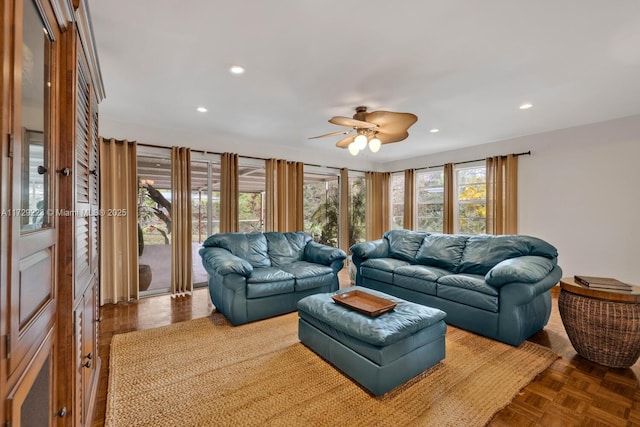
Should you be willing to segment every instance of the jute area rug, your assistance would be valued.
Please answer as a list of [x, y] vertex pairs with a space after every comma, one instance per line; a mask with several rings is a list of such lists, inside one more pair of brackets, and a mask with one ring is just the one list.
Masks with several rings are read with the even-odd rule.
[[516, 348], [449, 326], [446, 337], [446, 357], [442, 362], [405, 384], [377, 399], [299, 342], [297, 338], [297, 312], [233, 328], [220, 314], [154, 329], [114, 335], [111, 346], [109, 382], [105, 426], [266, 426], [484, 426], [497, 411], [506, 406], [519, 391], [559, 357], [547, 348], [527, 342]]

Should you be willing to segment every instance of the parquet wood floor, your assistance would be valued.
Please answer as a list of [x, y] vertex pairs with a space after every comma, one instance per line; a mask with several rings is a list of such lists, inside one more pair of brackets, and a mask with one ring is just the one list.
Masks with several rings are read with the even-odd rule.
[[[638, 380], [640, 376], [640, 361], [628, 369], [614, 369], [595, 364], [577, 355], [566, 334], [557, 309], [558, 286], [552, 290], [553, 308], [550, 320], [544, 330], [531, 337], [530, 341], [543, 345], [558, 353], [561, 357], [517, 395], [512, 403], [496, 414], [488, 425], [492, 426], [640, 426], [640, 391]], [[108, 377], [109, 349], [112, 336], [119, 333], [152, 328], [186, 320], [207, 316], [214, 310], [206, 289], [197, 289], [191, 296], [174, 297], [166, 295], [142, 299], [137, 302], [108, 305], [101, 308], [99, 352], [102, 362], [94, 427], [102, 427], [104, 423]], [[340, 276], [341, 286], [348, 287], [348, 276], [343, 271]]]

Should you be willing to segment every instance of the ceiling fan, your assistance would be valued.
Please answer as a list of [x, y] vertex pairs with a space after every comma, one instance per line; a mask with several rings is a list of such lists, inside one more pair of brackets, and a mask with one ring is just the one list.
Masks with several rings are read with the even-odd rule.
[[372, 152], [377, 152], [382, 144], [392, 143], [402, 141], [408, 137], [408, 128], [414, 124], [418, 119], [416, 115], [409, 113], [404, 113], [385, 111], [379, 111], [367, 112], [367, 106], [359, 106], [355, 108], [356, 112], [352, 118], [340, 116], [335, 116], [328, 120], [331, 123], [341, 126], [351, 127], [351, 130], [347, 130], [334, 132], [309, 138], [313, 139], [341, 135], [355, 134], [343, 138], [336, 143], [336, 146], [340, 148], [348, 148], [351, 155], [357, 155], [359, 151], [365, 149], [368, 144]]

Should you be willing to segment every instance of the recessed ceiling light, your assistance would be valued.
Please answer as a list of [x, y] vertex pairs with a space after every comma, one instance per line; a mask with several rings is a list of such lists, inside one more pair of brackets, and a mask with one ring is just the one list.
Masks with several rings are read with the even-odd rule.
[[230, 72], [233, 74], [243, 74], [245, 71], [244, 67], [238, 65], [234, 65], [230, 67]]
[[435, 128], [434, 128], [430, 130], [431, 133], [435, 133], [439, 132], [439, 129]]
[[203, 113], [208, 111], [207, 108], [203, 107], [197, 107], [197, 111]]
[[533, 107], [533, 104], [529, 103], [525, 103], [521, 105], [520, 106], [519, 108], [524, 110], [525, 109], [529, 109]]

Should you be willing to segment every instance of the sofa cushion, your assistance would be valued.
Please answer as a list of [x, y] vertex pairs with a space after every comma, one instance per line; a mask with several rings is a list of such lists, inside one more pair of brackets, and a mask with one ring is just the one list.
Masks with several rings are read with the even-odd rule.
[[466, 273], [485, 275], [492, 268], [500, 262], [508, 259], [522, 256], [531, 255], [542, 256], [551, 259], [557, 257], [557, 250], [551, 245], [540, 239], [529, 236], [521, 235], [476, 235], [468, 238], [466, 246], [463, 253], [462, 260], [458, 271]]
[[256, 298], [293, 292], [295, 282], [293, 274], [286, 272], [274, 267], [266, 267], [264, 268], [255, 268], [252, 273], [247, 279], [247, 298]]
[[254, 267], [258, 268], [271, 266], [271, 262], [267, 250], [267, 241], [265, 237], [262, 233], [219, 233], [208, 237], [203, 244], [204, 247], [220, 247], [227, 250], [237, 257], [245, 259]]
[[396, 268], [393, 275], [393, 284], [405, 288], [432, 295], [436, 295], [436, 280], [440, 277], [451, 274], [449, 271], [435, 267], [420, 265], [409, 265]]
[[495, 287], [500, 287], [510, 282], [534, 283], [539, 281], [546, 277], [554, 268], [555, 264], [552, 260], [538, 256], [522, 256], [505, 260], [499, 263], [495, 266], [486, 274], [485, 279], [488, 284]]
[[280, 266], [282, 270], [291, 274], [295, 277], [295, 291], [300, 291], [317, 288], [331, 284], [334, 277], [332, 268], [322, 264], [311, 263], [304, 261], [298, 261], [293, 263]]
[[452, 272], [456, 272], [461, 262], [463, 253], [468, 237], [461, 235], [435, 234], [431, 234], [426, 236], [416, 255], [416, 263], [421, 264], [444, 268]]
[[308, 242], [312, 240], [310, 235], [303, 232], [265, 232], [264, 235], [268, 244], [268, 255], [273, 265], [277, 267], [297, 261], [303, 260], [304, 250]]
[[384, 238], [388, 240], [389, 244], [389, 254], [393, 257], [414, 263], [415, 262], [416, 254], [421, 245], [423, 240], [427, 233], [407, 230], [391, 230], [384, 233]]
[[446, 299], [489, 311], [494, 312], [498, 312], [499, 300], [499, 294], [498, 289], [486, 283], [483, 276], [470, 274], [456, 274], [440, 277], [437, 281], [437, 296]]
[[363, 262], [360, 267], [361, 276], [368, 278], [391, 284], [393, 281], [393, 272], [396, 268], [409, 265], [409, 262], [393, 258], [372, 258], [374, 259], [369, 259]]

